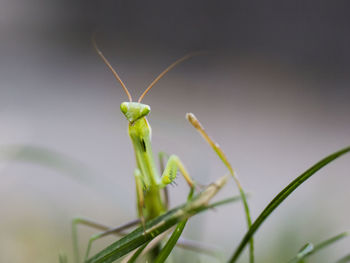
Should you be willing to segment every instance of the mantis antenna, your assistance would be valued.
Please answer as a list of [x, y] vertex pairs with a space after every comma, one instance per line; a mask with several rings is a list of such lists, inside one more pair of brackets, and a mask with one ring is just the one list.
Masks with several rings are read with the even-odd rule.
[[111, 70], [114, 76], [119, 82], [123, 88], [125, 92], [128, 97], [129, 101], [132, 102], [132, 98], [128, 90], [121, 79], [117, 73], [106, 58], [105, 57], [98, 47], [96, 43], [95, 36], [93, 34], [92, 41], [94, 48], [99, 56], [100, 56], [109, 69]]
[[200, 54], [204, 52], [198, 51], [200, 52], [196, 52], [190, 53], [179, 59], [174, 62], [169, 66], [155, 78], [151, 84], [147, 87], [138, 100], [139, 104], [141, 102], [144, 97], [153, 86], [167, 73], [177, 65], [188, 59], [192, 57]]

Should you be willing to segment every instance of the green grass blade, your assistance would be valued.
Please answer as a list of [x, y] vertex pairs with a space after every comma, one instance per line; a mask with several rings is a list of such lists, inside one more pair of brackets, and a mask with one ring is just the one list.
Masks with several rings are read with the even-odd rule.
[[310, 254], [311, 254], [314, 249], [314, 245], [311, 243], [307, 243], [301, 248], [296, 256], [296, 257], [289, 261], [289, 263], [301, 263], [306, 256]]
[[[177, 243], [177, 242], [181, 235], [188, 220], [187, 219], [179, 223], [173, 232], [171, 236], [164, 247], [162, 249], [157, 256], [154, 261], [156, 263], [162, 263], [166, 260]], [[190, 190], [187, 200], [189, 203], [193, 197], [194, 192], [195, 188], [193, 186]]]
[[342, 233], [337, 235], [320, 243], [316, 245], [315, 244], [314, 251], [314, 252], [324, 248], [325, 247], [326, 247], [335, 242], [338, 241], [343, 238], [348, 236], [349, 234], [349, 232], [344, 232]]
[[136, 262], [137, 258], [141, 255], [142, 252], [149, 243], [148, 241], [147, 243], [146, 243], [139, 248], [132, 256], [127, 262], [128, 263], [132, 263]]
[[[131, 251], [151, 240], [168, 229], [182, 221], [187, 219], [196, 214], [205, 211], [213, 206], [208, 206], [208, 202], [213, 198], [220, 189], [227, 181], [229, 177], [225, 176], [218, 180], [213, 184], [209, 185], [204, 191], [183, 205], [173, 209], [162, 215], [154, 219], [147, 222], [145, 226], [146, 230], [142, 227], [137, 228], [131, 233], [112, 244], [95, 255], [86, 262], [91, 263], [106, 263], [111, 262], [125, 255]], [[239, 200], [238, 198], [234, 198], [233, 201]], [[225, 202], [221, 202], [218, 205], [227, 203]]]
[[163, 263], [168, 257], [175, 246], [182, 233], [187, 222], [187, 220], [183, 220], [185, 221], [180, 222], [177, 226], [169, 239], [163, 249], [162, 249], [157, 257], [154, 262], [157, 263]]
[[350, 151], [350, 147], [347, 147], [326, 157], [314, 165], [294, 180], [277, 195], [267, 206], [258, 217], [247, 232], [241, 241], [239, 245], [228, 262], [232, 262], [230, 263], [236, 262], [245, 247], [255, 233], [261, 225], [276, 208], [296, 189], [303, 183], [319, 170], [325, 166], [339, 157], [349, 152]]
[[302, 247], [297, 254], [293, 259], [288, 262], [291, 263], [300, 263], [304, 262], [304, 260], [307, 256], [311, 254], [314, 249], [314, 245], [312, 243], [308, 243]]
[[228, 198], [215, 202], [211, 203], [213, 204], [207, 204], [209, 205], [205, 206], [205, 210], [215, 208], [215, 207], [227, 204], [234, 202], [236, 202], [242, 200], [240, 195], [236, 195], [238, 196], [235, 196]]
[[310, 243], [304, 246], [299, 252], [296, 257], [289, 261], [289, 263], [298, 263], [302, 262], [302, 260], [311, 255], [314, 254], [320, 250], [332, 244], [349, 235], [349, 233], [348, 232], [344, 232], [340, 234], [339, 234], [324, 241], [316, 245], [315, 246]]

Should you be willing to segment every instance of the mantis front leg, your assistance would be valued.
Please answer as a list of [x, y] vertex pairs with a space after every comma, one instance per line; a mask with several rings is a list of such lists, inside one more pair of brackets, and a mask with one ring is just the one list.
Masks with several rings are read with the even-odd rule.
[[194, 188], [194, 182], [187, 171], [185, 167], [177, 155], [171, 155], [169, 158], [161, 178], [161, 182], [160, 187], [164, 187], [174, 181], [176, 177], [177, 171], [180, 170], [180, 172], [184, 178], [191, 189]]
[[[194, 190], [194, 182], [187, 171], [184, 165], [176, 155], [171, 155], [168, 160], [164, 170], [159, 184], [155, 186], [158, 191], [174, 181], [176, 176], [178, 169], [185, 179], [190, 188]], [[145, 217], [144, 213], [145, 209], [146, 198], [145, 194], [149, 194], [153, 189], [145, 189], [145, 185], [143, 180], [143, 176], [140, 169], [136, 168], [134, 172], [135, 181], [136, 183], [137, 203], [138, 213], [142, 224], [145, 228]], [[146, 207], [147, 209], [147, 203]]]

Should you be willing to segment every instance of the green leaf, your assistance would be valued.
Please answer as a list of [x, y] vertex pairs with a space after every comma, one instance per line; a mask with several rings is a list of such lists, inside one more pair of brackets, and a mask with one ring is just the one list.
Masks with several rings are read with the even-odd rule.
[[349, 233], [348, 232], [344, 232], [340, 234], [339, 234], [320, 243], [316, 245], [315, 246], [310, 243], [306, 244], [298, 253], [296, 257], [289, 261], [289, 263], [298, 263], [302, 262], [302, 260], [311, 255], [314, 254], [320, 250], [332, 244], [349, 235]]
[[[198, 213], [214, 207], [214, 204], [208, 206], [208, 203], [224, 185], [227, 181], [229, 177], [228, 176], [224, 176], [209, 186], [202, 192], [186, 203], [169, 211], [166, 213], [150, 221], [146, 222], [145, 229], [141, 226], [129, 234], [101, 251], [88, 260], [87, 263], [106, 263], [111, 262], [125, 255], [136, 248], [155, 238], [157, 236], [181, 221], [185, 220]], [[240, 197], [233, 197], [229, 201], [233, 201], [240, 200]], [[228, 203], [228, 201], [221, 201], [216, 206]]]
[[325, 166], [339, 157], [349, 152], [350, 151], [350, 147], [347, 147], [326, 157], [314, 165], [294, 180], [277, 195], [267, 206], [258, 217], [247, 232], [241, 241], [239, 245], [228, 262], [234, 263], [239, 257], [243, 251], [243, 250], [251, 238], [260, 227], [262, 224], [279, 205], [296, 189], [303, 183], [319, 170]]

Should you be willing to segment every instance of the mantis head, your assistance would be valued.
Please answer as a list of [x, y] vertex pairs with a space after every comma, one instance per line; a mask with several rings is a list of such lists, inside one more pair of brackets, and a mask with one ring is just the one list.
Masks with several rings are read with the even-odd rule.
[[123, 102], [120, 106], [120, 108], [122, 112], [130, 123], [132, 123], [139, 119], [148, 115], [150, 111], [151, 110], [149, 105], [144, 104], [136, 102]]

